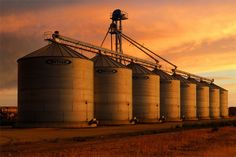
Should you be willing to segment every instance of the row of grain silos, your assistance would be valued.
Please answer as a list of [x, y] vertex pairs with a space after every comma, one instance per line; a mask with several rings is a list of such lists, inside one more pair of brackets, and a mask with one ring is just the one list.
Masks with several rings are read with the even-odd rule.
[[204, 82], [199, 82], [194, 79], [187, 79], [177, 74], [171, 75], [159, 69], [150, 70], [136, 63], [132, 62], [126, 66], [105, 55], [97, 54], [92, 60], [72, 49], [62, 44], [52, 42], [52, 43], [19, 59], [18, 62], [18, 103], [19, 113], [18, 126], [35, 127], [72, 127], [95, 126], [98, 120], [100, 125], [123, 124], [130, 124], [136, 121], [143, 123], [157, 122], [161, 119], [168, 121], [179, 121], [183, 119], [190, 120], [227, 117], [227, 91], [213, 84], [210, 85]]

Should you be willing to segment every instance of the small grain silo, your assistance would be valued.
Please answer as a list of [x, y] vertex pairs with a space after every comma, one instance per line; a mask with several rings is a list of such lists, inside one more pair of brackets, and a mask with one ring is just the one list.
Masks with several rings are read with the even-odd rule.
[[136, 63], [133, 63], [133, 62], [126, 66], [131, 69], [132, 69], [133, 77], [133, 84], [132, 82], [133, 88], [133, 117], [136, 117], [139, 122], [144, 123], [154, 122], [158, 122], [160, 117], [160, 77], [151, 71], [144, 67]]
[[128, 68], [124, 65], [114, 60], [108, 56], [99, 54], [92, 59], [94, 62], [94, 69], [95, 89], [94, 87], [95, 93], [95, 116], [101, 125], [106, 124], [106, 125], [121, 124], [130, 124], [132, 119], [132, 70]]
[[225, 89], [221, 87], [220, 90], [220, 116], [223, 118], [227, 118], [229, 116], [228, 113], [228, 91]]
[[216, 119], [220, 118], [220, 88], [214, 85], [215, 84], [210, 84], [206, 82], [202, 81], [200, 81], [204, 84], [209, 86], [209, 106], [210, 118], [212, 119]]
[[212, 86], [220, 90], [219, 98], [220, 100], [220, 108], [219, 106], [220, 113], [220, 117], [223, 118], [227, 118], [228, 116], [228, 91], [225, 89], [213, 83], [211, 83], [210, 86]]
[[197, 84], [197, 98], [196, 96], [197, 102], [197, 118], [200, 119], [210, 119], [209, 110], [209, 87], [206, 85], [202, 83], [201, 83], [195, 79], [191, 78], [189, 78], [187, 79], [193, 83]]
[[62, 44], [54, 42], [46, 46], [27, 55], [22, 58], [18, 59], [18, 102], [19, 114], [18, 127], [74, 127], [89, 126], [90, 122], [94, 117], [94, 89], [93, 62], [78, 52]]
[[171, 76], [173, 76], [179, 80], [180, 80], [181, 86], [180, 94], [181, 100], [181, 118], [185, 120], [197, 120], [197, 116], [196, 99], [196, 84], [191, 82], [190, 81], [186, 79], [182, 76], [178, 74], [174, 74]]
[[163, 71], [158, 69], [154, 69], [153, 72], [158, 75], [160, 76], [160, 116], [163, 120], [163, 118], [167, 121], [179, 121], [181, 120], [180, 115], [180, 81]]

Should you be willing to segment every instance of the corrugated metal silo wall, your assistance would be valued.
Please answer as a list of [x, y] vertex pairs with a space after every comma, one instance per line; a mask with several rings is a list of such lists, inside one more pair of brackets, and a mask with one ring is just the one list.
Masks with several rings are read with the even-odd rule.
[[161, 110], [160, 114], [161, 118], [163, 116], [165, 117], [167, 121], [179, 121], [180, 119], [180, 81], [178, 80], [161, 80], [160, 85], [160, 105], [161, 103], [160, 110]]
[[131, 119], [132, 119], [132, 104], [133, 106], [132, 99], [132, 72], [131, 70], [127, 68], [99, 67], [95, 67], [95, 116], [99, 122], [99, 124], [129, 124]]
[[[94, 102], [94, 88], [93, 83], [94, 79], [93, 74], [93, 62], [85, 59], [60, 57], [38, 57], [36, 58], [30, 58], [22, 59], [18, 64], [18, 96], [19, 118], [19, 123], [23, 125], [44, 127], [75, 126], [86, 125], [88, 121], [93, 118]], [[57, 64], [59, 63], [67, 63], [65, 64]]]
[[228, 91], [226, 90], [222, 90], [221, 88], [220, 93], [220, 116], [224, 118], [227, 117], [228, 117]]
[[133, 74], [133, 115], [141, 122], [155, 122], [159, 121], [160, 115], [160, 77], [157, 75], [134, 74]]
[[210, 116], [213, 120], [214, 119], [220, 118], [220, 92], [219, 90], [221, 89], [210, 87], [210, 91], [209, 89], [210, 93]]
[[190, 83], [184, 84], [186, 83], [181, 83], [181, 113], [181, 117], [185, 119], [186, 120], [195, 120], [197, 119], [197, 115], [196, 100], [196, 84]]
[[197, 115], [199, 119], [209, 119], [210, 115], [209, 114], [209, 87], [207, 86], [201, 86], [197, 85]]

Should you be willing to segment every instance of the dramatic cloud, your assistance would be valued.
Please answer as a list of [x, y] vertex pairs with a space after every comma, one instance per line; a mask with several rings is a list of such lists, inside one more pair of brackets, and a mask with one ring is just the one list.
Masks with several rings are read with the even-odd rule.
[[25, 35], [20, 33], [0, 33], [1, 39], [1, 54], [0, 52], [1, 64], [4, 66], [0, 66], [1, 76], [0, 89], [5, 88], [14, 88], [16, 87], [16, 83], [17, 75], [16, 77], [17, 69], [17, 59], [30, 52], [34, 51], [37, 46], [43, 46], [42, 41], [41, 41], [37, 39], [42, 37], [40, 35], [36, 35], [32, 32], [31, 31], [32, 34]]
[[213, 41], [204, 41], [197, 43], [191, 42], [180, 45], [179, 46], [170, 48], [164, 51], [167, 58], [171, 60], [175, 61], [175, 63], [178, 63], [179, 67], [183, 68], [189, 71], [194, 72], [206, 71], [206, 72], [218, 70], [236, 69], [236, 65], [235, 60], [236, 54], [235, 52], [236, 48], [235, 44], [236, 40], [236, 35], [234, 35], [229, 37], [220, 39]]
[[[112, 11], [117, 8], [120, 8], [128, 13], [129, 20], [123, 22], [124, 32], [125, 33], [169, 60], [178, 65], [179, 68], [193, 73], [197, 73], [205, 76], [214, 77], [219, 80], [218, 83], [231, 91], [230, 93], [235, 93], [236, 87], [228, 85], [236, 82], [235, 75], [231, 73], [236, 70], [236, 65], [235, 61], [236, 55], [236, 13], [235, 9], [236, 5], [236, 1], [232, 0], [211, 0], [207, 1], [203, 0], [191, 0], [187, 1], [183, 0], [173, 1], [149, 1], [148, 3], [140, 0], [134, 1], [110, 1], [106, 0], [98, 1], [72, 0], [68, 1], [64, 0], [50, 0], [46, 1], [36, 0], [32, 1], [24, 0], [19, 1], [15, 0], [0, 0], [0, 20], [1, 24], [0, 31], [0, 60], [3, 66], [0, 66], [0, 104], [16, 104], [17, 59], [43, 46], [48, 43], [43, 41], [43, 32], [49, 31], [59, 30], [61, 33], [73, 38], [93, 43], [99, 46], [103, 38], [111, 21], [109, 18]], [[125, 53], [144, 58], [148, 57], [129, 44], [124, 42], [124, 47]], [[231, 94], [230, 97], [230, 105], [236, 105], [236, 101]], [[109, 48], [109, 41], [106, 41], [105, 46]]]

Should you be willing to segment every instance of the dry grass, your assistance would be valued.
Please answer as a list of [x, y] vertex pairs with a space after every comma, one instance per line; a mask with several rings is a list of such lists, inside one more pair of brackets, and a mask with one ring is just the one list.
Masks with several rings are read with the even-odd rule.
[[19, 128], [11, 129], [13, 128], [5, 129], [0, 129], [0, 145], [18, 144], [23, 143], [28, 143], [46, 141], [51, 141], [57, 139], [64, 139], [68, 138], [81, 137], [81, 138], [86, 137], [102, 136], [118, 134], [124, 134], [137, 132], [142, 131], [167, 129], [173, 127], [174, 127], [179, 124], [173, 123], [164, 123], [162, 124], [155, 124], [139, 125], [115, 126], [92, 128], [27, 128]]
[[144, 156], [146, 157], [151, 156], [155, 157], [170, 156], [182, 157], [184, 156], [193, 157], [197, 156], [208, 157], [232, 157], [236, 156], [236, 127], [225, 127], [218, 130], [206, 129], [189, 130], [185, 131], [157, 134], [153, 135], [143, 135], [128, 137], [119, 137], [107, 139], [98, 139], [90, 141], [81, 142], [71, 141], [57, 141], [45, 143], [36, 143], [33, 145], [28, 144], [19, 146], [16, 146], [10, 150], [1, 153], [1, 157], [6, 156], [11, 156], [26, 157], [30, 156], [35, 157], [67, 157], [88, 156], [101, 157], [122, 156], [126, 157], [130, 156], [135, 157]]

